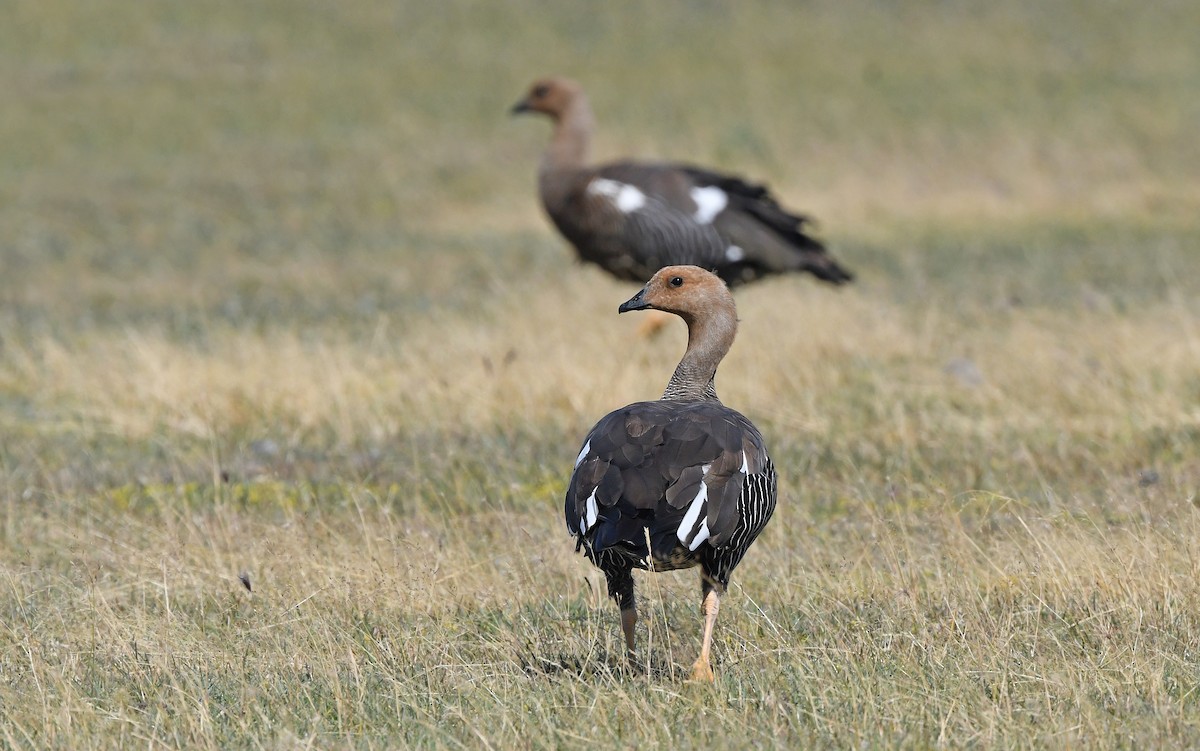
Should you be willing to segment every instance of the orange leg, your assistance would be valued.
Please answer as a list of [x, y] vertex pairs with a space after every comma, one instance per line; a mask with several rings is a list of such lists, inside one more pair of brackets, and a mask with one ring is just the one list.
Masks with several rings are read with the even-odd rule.
[[691, 677], [692, 681], [712, 683], [715, 677], [710, 664], [710, 655], [712, 635], [719, 609], [719, 595], [717, 589], [706, 586], [703, 601], [704, 624], [702, 645], [700, 654], [693, 666]]

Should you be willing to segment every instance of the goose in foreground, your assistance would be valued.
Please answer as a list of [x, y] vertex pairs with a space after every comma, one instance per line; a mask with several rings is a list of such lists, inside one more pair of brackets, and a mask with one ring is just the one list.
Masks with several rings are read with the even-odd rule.
[[588, 166], [594, 119], [586, 96], [578, 83], [561, 77], [535, 81], [525, 98], [513, 106], [512, 113], [542, 113], [554, 122], [553, 136], [541, 160], [538, 176], [541, 201], [551, 220], [584, 261], [597, 264], [618, 279], [641, 282], [666, 265], [687, 264], [714, 270], [730, 287], [774, 274], [805, 271], [836, 286], [853, 280], [852, 274], [837, 263], [820, 242], [806, 234], [807, 218], [784, 209], [766, 188], [729, 175], [685, 164], [621, 161], [599, 166]]
[[588, 434], [577, 457], [565, 500], [566, 525], [585, 554], [606, 576], [608, 591], [619, 607], [628, 656], [634, 658], [636, 614], [632, 568], [665, 571], [700, 566], [704, 621], [701, 651], [692, 669], [692, 680], [713, 681], [709, 652], [720, 599], [734, 570], [772, 515], [776, 504], [777, 477], [759, 431], [745, 416], [721, 403], [714, 389], [715, 372], [734, 341], [737, 325], [735, 304], [725, 284], [714, 274], [694, 266], [673, 266], [658, 270], [641, 291], [619, 307], [619, 312], [655, 309], [680, 316], [688, 325], [688, 346], [660, 400], [630, 404], [604, 416]]

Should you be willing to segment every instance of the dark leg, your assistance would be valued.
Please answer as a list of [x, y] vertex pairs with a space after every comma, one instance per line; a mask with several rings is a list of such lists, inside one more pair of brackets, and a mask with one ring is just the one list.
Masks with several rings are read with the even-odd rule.
[[621, 615], [621, 624], [625, 639], [627, 657], [632, 665], [635, 655], [635, 627], [637, 620], [632, 572], [629, 567], [612, 571], [605, 569], [609, 594], [614, 600], [620, 609]]
[[632, 663], [635, 659], [635, 628], [637, 620], [636, 608], [631, 607], [621, 610], [621, 624], [626, 643], [626, 651], [627, 659]]

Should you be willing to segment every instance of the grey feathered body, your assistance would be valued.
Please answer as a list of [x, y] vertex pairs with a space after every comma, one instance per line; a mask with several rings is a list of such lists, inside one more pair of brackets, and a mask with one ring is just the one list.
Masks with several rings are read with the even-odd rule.
[[[731, 287], [773, 274], [805, 271], [835, 285], [850, 281], [853, 276], [830, 257], [821, 243], [805, 233], [809, 218], [785, 211], [764, 186], [747, 183], [739, 178], [683, 164], [619, 162], [599, 167], [553, 168], [542, 172], [539, 187], [544, 206], [554, 224], [585, 261], [595, 263], [620, 279], [641, 282], [663, 266], [687, 264], [712, 270]], [[635, 188], [645, 201], [633, 211], [621, 211], [611, 197], [595, 190], [598, 180]], [[708, 192], [724, 206], [709, 217], [697, 201], [697, 189]]]
[[631, 404], [607, 415], [588, 433], [569, 484], [565, 505], [566, 526], [577, 538], [577, 545], [606, 574], [611, 595], [624, 607], [631, 606], [633, 594], [631, 568], [678, 569], [702, 564], [706, 576], [724, 590], [730, 575], [775, 511], [777, 486], [776, 473], [758, 430], [742, 415], [715, 400], [691, 401], [664, 400]]

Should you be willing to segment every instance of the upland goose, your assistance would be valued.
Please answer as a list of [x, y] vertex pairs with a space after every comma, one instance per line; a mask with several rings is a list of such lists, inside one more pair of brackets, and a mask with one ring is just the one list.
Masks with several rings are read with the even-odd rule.
[[776, 474], [760, 433], [746, 417], [721, 403], [713, 387], [716, 369], [734, 341], [737, 325], [735, 304], [725, 284], [714, 274], [694, 266], [671, 266], [658, 271], [640, 292], [619, 307], [619, 312], [655, 309], [680, 316], [688, 325], [688, 346], [660, 400], [630, 404], [604, 416], [588, 434], [577, 457], [565, 499], [566, 525], [587, 557], [606, 574], [608, 593], [619, 606], [628, 656], [634, 658], [636, 614], [632, 568], [667, 571], [700, 565], [704, 622], [702, 648], [692, 670], [693, 680], [713, 681], [709, 652], [720, 600], [732, 572], [771, 517], [776, 505]]
[[585, 262], [595, 263], [619, 279], [642, 282], [663, 266], [687, 263], [715, 271], [730, 287], [774, 274], [805, 271], [831, 284], [844, 284], [854, 277], [828, 254], [822, 244], [804, 232], [808, 218], [785, 210], [764, 186], [749, 183], [740, 178], [685, 164], [621, 161], [599, 166], [588, 166], [594, 120], [587, 97], [578, 83], [564, 78], [549, 78], [535, 82], [525, 97], [513, 107], [512, 113], [543, 113], [554, 122], [553, 137], [542, 158], [538, 172], [540, 197], [551, 220]]

